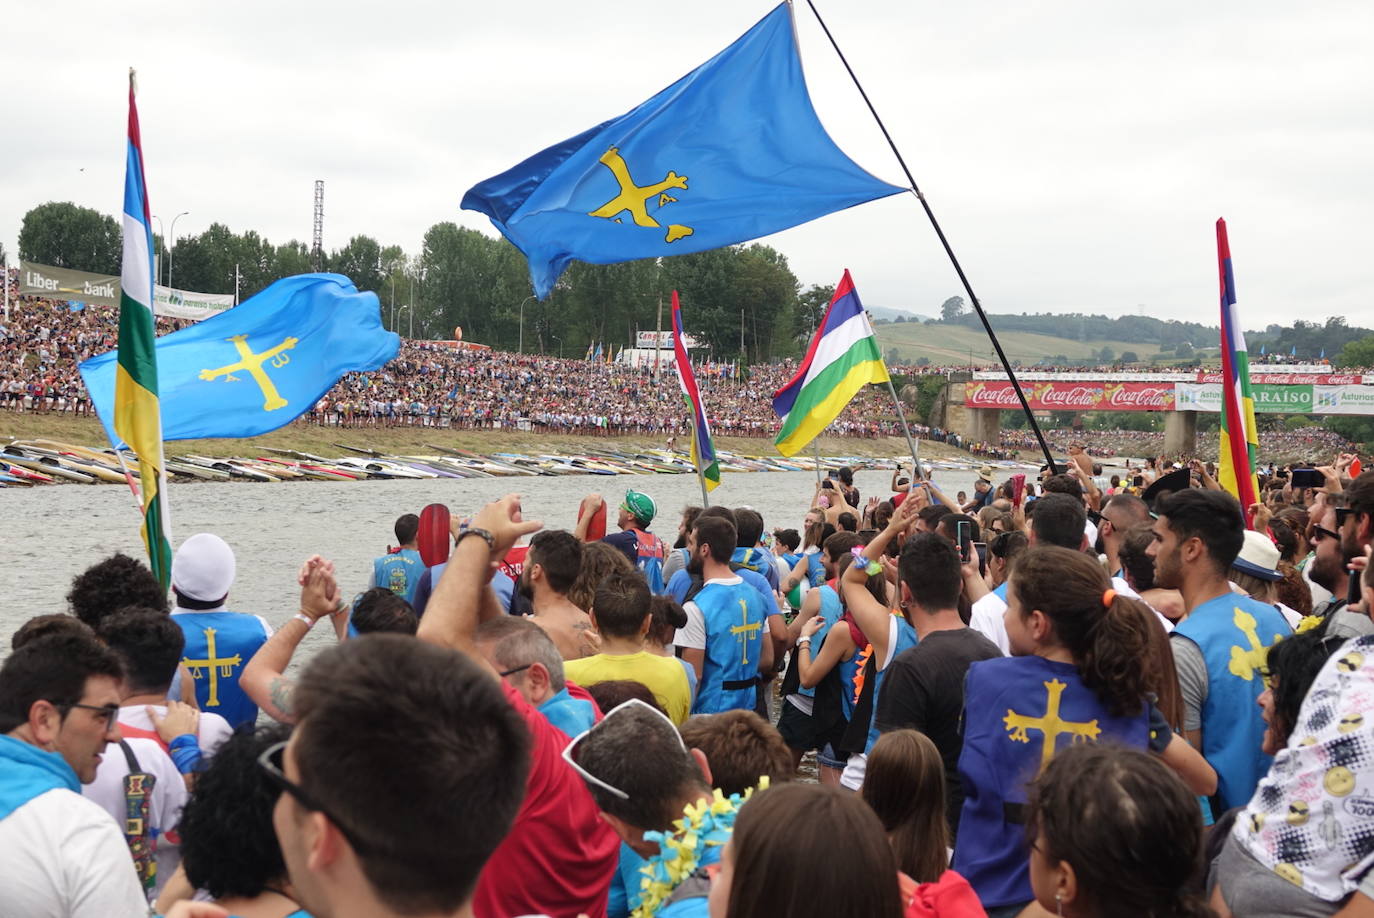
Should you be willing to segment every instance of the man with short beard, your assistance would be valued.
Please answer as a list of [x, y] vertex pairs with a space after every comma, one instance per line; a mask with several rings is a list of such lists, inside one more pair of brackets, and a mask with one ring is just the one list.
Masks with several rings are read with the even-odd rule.
[[[1308, 569], [1309, 576], [1315, 584], [1328, 590], [1332, 595], [1330, 599], [1314, 608], [1313, 616], [1323, 620], [1321, 626], [1327, 636], [1350, 638], [1374, 634], [1374, 623], [1368, 613], [1347, 608], [1347, 566], [1354, 555], [1347, 554], [1349, 545], [1356, 545], [1361, 522], [1351, 518], [1357, 516], [1352, 510], [1346, 513], [1346, 526], [1342, 527], [1337, 524], [1338, 511], [1334, 507], [1322, 504], [1318, 516], [1315, 509], [1312, 537], [1314, 555]], [[1346, 539], [1347, 533], [1353, 537]]]
[[1171, 494], [1157, 502], [1158, 519], [1154, 523], [1155, 540], [1148, 553], [1155, 559], [1155, 586], [1181, 591], [1188, 614], [1170, 636], [1185, 712], [1184, 726], [1188, 741], [1202, 752], [1218, 773], [1217, 814], [1247, 802], [1271, 761], [1260, 749], [1265, 727], [1256, 701], [1265, 688], [1263, 668], [1268, 647], [1292, 632], [1275, 607], [1232, 592], [1227, 575], [1242, 547], [1245, 527], [1239, 503], [1225, 491], [1190, 489]]

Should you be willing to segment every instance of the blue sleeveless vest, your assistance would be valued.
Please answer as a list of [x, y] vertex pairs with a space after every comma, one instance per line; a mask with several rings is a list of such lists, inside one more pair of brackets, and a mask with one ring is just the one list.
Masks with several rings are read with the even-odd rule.
[[418, 551], [411, 549], [403, 549], [398, 552], [381, 557], [374, 560], [373, 582], [375, 586], [385, 588], [402, 597], [413, 606], [417, 587], [425, 568]]
[[969, 880], [986, 908], [1023, 903], [1033, 898], [1021, 809], [1026, 802], [1026, 788], [1058, 750], [1073, 742], [1112, 740], [1144, 751], [1149, 743], [1148, 710], [1134, 717], [1113, 717], [1081, 679], [1075, 666], [1034, 656], [1016, 656], [972, 663], [966, 676], [963, 749], [957, 767], [966, 796], [961, 812], [952, 868]]
[[806, 556], [808, 560], [808, 564], [807, 573], [810, 580], [810, 585], [814, 588], [822, 585], [825, 581], [825, 573], [823, 563], [819, 552], [815, 552]]
[[[902, 652], [917, 645], [918, 638], [914, 630], [903, 615], [893, 615], [897, 625], [895, 645], [890, 651], [889, 662]], [[872, 708], [874, 715], [870, 720], [870, 727], [864, 751], [866, 755], [870, 751], [880, 735], [876, 722], [876, 716], [882, 684], [886, 674], [886, 667], [879, 671], [876, 666], [883, 661], [875, 660], [874, 682]]]
[[[812, 659], [818, 656], [831, 629], [844, 613], [838, 593], [831, 587], [824, 585], [818, 589], [820, 597], [820, 606], [817, 615], [825, 623], [815, 634], [812, 639], [811, 647]], [[806, 688], [799, 685], [797, 693], [809, 697], [815, 697], [815, 687]]]
[[1192, 610], [1173, 632], [1194, 642], [1201, 650], [1208, 672], [1208, 693], [1201, 712], [1203, 741], [1202, 753], [1217, 771], [1221, 811], [1247, 803], [1272, 760], [1260, 751], [1265, 727], [1256, 700], [1266, 687], [1262, 675], [1268, 648], [1292, 632], [1284, 618], [1273, 607], [1245, 596], [1228, 594], [1206, 602]]
[[267, 640], [263, 625], [256, 616], [231, 612], [183, 612], [173, 613], [173, 619], [182, 628], [185, 638], [182, 663], [192, 674], [200, 710], [221, 714], [234, 728], [255, 722], [259, 710], [239, 686], [239, 678], [245, 665]]
[[766, 638], [766, 613], [757, 590], [743, 582], [733, 585], [708, 582], [693, 600], [704, 617], [707, 643], [697, 697], [692, 707], [692, 714], [716, 713], [735, 709], [754, 710], [756, 698], [755, 687], [763, 642]]

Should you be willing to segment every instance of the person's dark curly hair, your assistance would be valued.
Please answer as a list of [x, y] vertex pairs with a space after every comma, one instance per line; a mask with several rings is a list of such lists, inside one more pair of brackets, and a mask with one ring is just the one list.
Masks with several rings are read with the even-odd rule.
[[167, 593], [147, 566], [135, 559], [122, 553], [117, 553], [89, 567], [75, 577], [66, 598], [74, 615], [91, 628], [97, 628], [102, 618], [116, 610], [132, 606], [169, 611]]
[[395, 633], [415, 635], [418, 628], [418, 619], [410, 603], [404, 598], [383, 587], [374, 587], [360, 595], [354, 603], [351, 616], [351, 623], [360, 635], [374, 633]]
[[182, 865], [192, 886], [220, 899], [232, 896], [256, 897], [268, 887], [279, 885], [286, 876], [285, 863], [272, 825], [272, 814], [279, 792], [257, 765], [257, 759], [266, 748], [289, 737], [290, 728], [274, 724], [254, 732], [238, 731], [219, 748], [207, 768], [199, 774], [194, 790], [183, 810], [180, 825]]

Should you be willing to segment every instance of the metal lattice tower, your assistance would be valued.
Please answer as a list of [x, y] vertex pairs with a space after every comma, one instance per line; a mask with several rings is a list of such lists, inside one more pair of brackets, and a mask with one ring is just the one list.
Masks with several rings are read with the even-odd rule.
[[323, 211], [324, 184], [323, 180], [315, 180], [314, 199], [313, 236], [312, 242], [311, 257], [315, 272], [323, 269], [323, 253], [322, 242], [324, 209]]

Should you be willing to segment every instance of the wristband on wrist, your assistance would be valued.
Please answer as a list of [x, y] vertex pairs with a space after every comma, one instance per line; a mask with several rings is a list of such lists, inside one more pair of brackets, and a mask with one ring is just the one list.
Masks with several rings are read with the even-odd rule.
[[299, 610], [293, 617], [293, 619], [302, 622], [308, 630], [312, 628], [316, 620]]
[[797, 648], [805, 647], [809, 648], [811, 643], [811, 637], [801, 637], [797, 642]]
[[455, 547], [461, 544], [468, 536], [477, 536], [484, 540], [488, 547], [489, 551], [495, 551], [495, 539], [492, 533], [486, 529], [475, 527], [471, 527], [461, 530], [455, 540]]
[[184, 775], [196, 771], [199, 767], [202, 756], [197, 737], [190, 733], [177, 736], [168, 744], [169, 754], [178, 772]]

